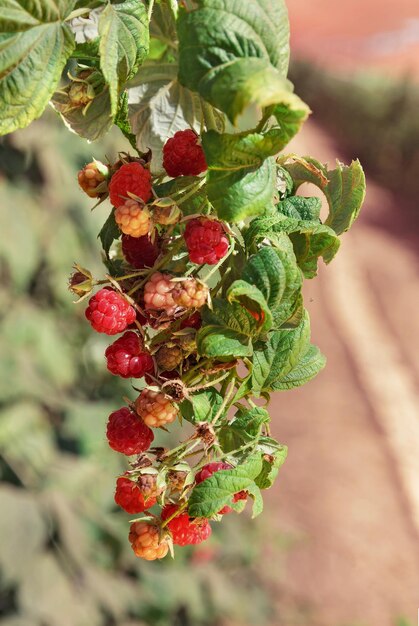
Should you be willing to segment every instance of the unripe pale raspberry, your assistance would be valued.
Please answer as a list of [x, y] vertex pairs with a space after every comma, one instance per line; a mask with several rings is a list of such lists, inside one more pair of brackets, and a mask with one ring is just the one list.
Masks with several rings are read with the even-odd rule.
[[81, 188], [89, 197], [94, 198], [100, 197], [103, 191], [97, 191], [97, 187], [106, 180], [105, 172], [107, 169], [105, 165], [94, 161], [87, 164], [83, 169], [78, 172], [78, 183]]
[[137, 482], [138, 486], [142, 494], [145, 499], [153, 498], [156, 499], [160, 492], [157, 488], [157, 474], [142, 474], [138, 477]]
[[125, 203], [129, 192], [140, 198], [146, 203], [152, 196], [151, 176], [149, 170], [145, 169], [139, 162], [130, 162], [122, 165], [112, 177], [109, 186], [109, 194], [111, 203], [115, 208]]
[[110, 414], [107, 426], [107, 436], [110, 447], [116, 451], [129, 456], [146, 451], [150, 446], [155, 436], [152, 431], [139, 416], [134, 413], [126, 406]]
[[168, 472], [167, 478], [170, 488], [174, 491], [182, 491], [183, 487], [184, 487], [187, 476], [188, 475], [186, 471], [172, 470]]
[[183, 358], [183, 352], [181, 348], [177, 346], [162, 346], [158, 351], [155, 356], [157, 364], [159, 368], [164, 370], [169, 371], [176, 369], [178, 365], [182, 362]]
[[[187, 512], [182, 512], [167, 523], [167, 528], [169, 529], [173, 539], [173, 543], [180, 546], [193, 545], [199, 544], [206, 540], [210, 537], [212, 530], [208, 520], [205, 518], [198, 518], [194, 519], [190, 518]], [[169, 504], [164, 507], [162, 511], [162, 519], [165, 520], [172, 516], [180, 508], [176, 505]]]
[[159, 250], [157, 237], [151, 238], [148, 234], [140, 237], [133, 237], [123, 234], [121, 239], [122, 245], [122, 251], [125, 258], [132, 267], [136, 269], [143, 269], [147, 267], [152, 268], [159, 254]]
[[149, 389], [143, 389], [136, 401], [136, 409], [138, 414], [143, 420], [146, 425], [150, 427], [157, 428], [173, 422], [176, 418], [178, 414], [178, 408], [164, 393], [153, 391]]
[[208, 298], [209, 290], [207, 286], [193, 278], [189, 278], [180, 282], [176, 282], [172, 293], [173, 301], [179, 306], [187, 309], [200, 308], [206, 304]]
[[106, 349], [105, 354], [107, 361], [107, 368], [112, 374], [126, 378], [142, 378], [146, 373], [154, 371], [154, 364], [150, 353], [145, 350], [142, 340], [136, 332], [132, 331], [126, 331], [123, 336], [118, 339]]
[[[221, 470], [225, 470], [232, 469], [232, 466], [227, 463], [223, 462], [213, 462], [206, 465], [196, 474], [195, 478], [196, 484], [198, 484], [211, 477], [215, 473]], [[248, 495], [246, 491], [241, 491], [233, 495], [232, 500], [233, 502], [237, 502], [240, 500], [246, 500]], [[219, 514], [224, 514], [232, 512], [232, 508], [228, 506], [224, 506], [219, 512]]]
[[207, 165], [204, 152], [201, 146], [198, 142], [198, 137], [193, 130], [188, 129], [183, 131], [176, 132], [175, 135], [166, 142], [163, 148], [163, 166], [169, 176], [174, 177], [185, 175], [195, 176], [207, 170]]
[[69, 101], [72, 107], [76, 108], [80, 108], [84, 107], [94, 100], [95, 96], [94, 86], [83, 80], [76, 80], [71, 83], [68, 90], [68, 95]]
[[144, 288], [144, 296], [145, 308], [150, 310], [165, 311], [167, 315], [173, 315], [176, 309], [176, 303], [174, 302], [172, 294], [176, 284], [172, 281], [172, 277], [168, 274], [164, 274], [160, 272], [155, 272], [146, 284]]
[[86, 317], [96, 331], [110, 335], [118, 334], [126, 329], [136, 318], [136, 313], [134, 308], [125, 300], [121, 294], [109, 288], [103, 288], [90, 298], [88, 306], [85, 312]]
[[151, 218], [150, 213], [147, 207], [142, 207], [139, 203], [132, 199], [128, 199], [123, 204], [116, 208], [115, 213], [115, 221], [122, 232], [127, 235], [137, 238], [149, 235], [151, 225]]
[[142, 558], [149, 561], [164, 558], [169, 550], [168, 546], [167, 539], [159, 537], [160, 533], [158, 527], [148, 522], [142, 521], [131, 523], [129, 535], [129, 540], [133, 550], [137, 557]]
[[221, 222], [204, 217], [201, 217], [188, 221], [184, 234], [185, 241], [187, 246], [191, 262], [198, 264], [205, 264], [214, 265], [227, 254], [229, 246], [229, 242]]
[[145, 498], [137, 482], [126, 477], [127, 476], [122, 476], [117, 479], [116, 488], [114, 499], [116, 503], [127, 512], [131, 514], [135, 514], [140, 513], [150, 508], [155, 505], [157, 501], [155, 497], [151, 497]]

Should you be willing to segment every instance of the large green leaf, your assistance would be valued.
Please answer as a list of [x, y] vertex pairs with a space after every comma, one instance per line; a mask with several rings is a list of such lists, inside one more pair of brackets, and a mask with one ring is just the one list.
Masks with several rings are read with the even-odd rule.
[[279, 472], [280, 467], [283, 465], [287, 457], [288, 450], [287, 446], [282, 446], [282, 448], [271, 455], [264, 455], [263, 458], [262, 470], [255, 480], [257, 486], [261, 489], [267, 489], [272, 486]]
[[233, 124], [238, 116], [249, 104], [255, 103], [263, 107], [282, 102], [284, 91], [291, 90], [286, 78], [289, 56], [289, 27], [286, 6], [283, 0], [197, 0], [197, 10], [181, 13], [178, 20], [179, 48], [179, 80], [187, 87], [200, 93], [203, 98], [227, 114]]
[[74, 37], [69, 26], [64, 21], [74, 5], [74, 0], [50, 0], [46, 2], [18, 2], [18, 0], [0, 0], [0, 100], [2, 104], [0, 115], [0, 134], [5, 134], [25, 126], [41, 115], [55, 89], [67, 60], [75, 46]]
[[339, 235], [348, 230], [358, 216], [365, 198], [366, 188], [365, 174], [359, 161], [353, 161], [349, 167], [337, 161], [337, 166], [334, 170], [330, 170], [324, 165], [309, 156], [283, 166], [291, 175], [294, 181], [295, 192], [304, 182], [312, 183], [322, 190], [326, 197], [329, 207], [329, 215], [325, 223]]
[[214, 389], [209, 389], [198, 392], [192, 395], [189, 400], [185, 400], [182, 402], [181, 409], [182, 416], [188, 421], [194, 424], [200, 422], [204, 422], [211, 421], [216, 414], [223, 401], [222, 396]]
[[317, 375], [326, 365], [326, 358], [315, 345], [310, 345], [306, 353], [292, 369], [288, 373], [280, 375], [275, 381], [273, 388], [275, 391], [287, 390], [304, 385]]
[[269, 414], [264, 408], [256, 407], [250, 410], [238, 412], [234, 419], [221, 427], [218, 433], [218, 438], [223, 451], [228, 453], [239, 448], [244, 445], [253, 441], [256, 447], [260, 435], [263, 424], [269, 422]]
[[116, 114], [118, 105], [119, 93], [122, 84], [134, 75], [140, 65], [147, 55], [149, 44], [149, 36], [147, 12], [145, 6], [137, 0], [126, 0], [113, 4], [109, 3], [102, 12], [99, 21], [100, 42], [99, 47], [101, 69], [109, 85], [110, 92], [112, 113]]

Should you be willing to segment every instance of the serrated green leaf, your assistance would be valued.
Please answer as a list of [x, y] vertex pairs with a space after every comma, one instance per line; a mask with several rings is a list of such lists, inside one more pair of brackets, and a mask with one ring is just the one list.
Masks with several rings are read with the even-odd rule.
[[181, 405], [181, 414], [186, 420], [194, 424], [200, 422], [209, 422], [215, 416], [223, 401], [222, 396], [214, 389], [208, 389], [192, 395], [189, 400], [184, 400]]
[[114, 215], [115, 211], [114, 208], [110, 214], [103, 226], [98, 236], [102, 244], [103, 249], [107, 258], [109, 258], [109, 251], [112, 245], [113, 241], [117, 239], [121, 236], [121, 232], [116, 224]]
[[103, 74], [109, 86], [112, 112], [115, 116], [118, 106], [119, 94], [122, 84], [132, 77], [148, 54], [149, 40], [149, 34], [147, 12], [145, 6], [137, 0], [125, 0], [115, 4], [108, 3], [100, 16], [99, 23], [100, 45], [99, 43], [100, 63]]
[[259, 453], [248, 458], [244, 463], [230, 470], [221, 470], [215, 473], [194, 488], [189, 499], [188, 512], [191, 517], [210, 517], [215, 514], [228, 503], [233, 495], [243, 490], [248, 490], [254, 484], [254, 480], [260, 473], [262, 466], [262, 461]]
[[255, 482], [260, 489], [267, 489], [271, 487], [275, 481], [279, 472], [280, 467], [284, 464], [287, 457], [288, 451], [287, 446], [281, 446], [281, 449], [276, 451], [271, 455], [264, 455], [262, 465], [261, 473], [256, 477]]
[[234, 419], [220, 428], [218, 435], [219, 440], [222, 450], [227, 453], [237, 449], [243, 445], [254, 441], [256, 447], [263, 424], [269, 423], [269, 414], [265, 409], [259, 407], [246, 411], [238, 412]]
[[250, 486], [247, 490], [250, 497], [253, 501], [252, 514], [252, 519], [256, 518], [259, 515], [263, 512], [264, 504], [262, 495], [259, 487], [255, 484]]
[[251, 356], [253, 350], [251, 338], [259, 333], [256, 320], [238, 303], [229, 303], [224, 300], [216, 298], [213, 302], [213, 309], [206, 308], [202, 314], [203, 326], [198, 332], [196, 337], [198, 352], [201, 356], [231, 358]]
[[179, 77], [182, 84], [199, 93], [206, 100], [227, 114], [234, 124], [237, 117], [249, 105], [254, 103], [263, 107], [280, 102], [284, 92], [289, 88], [285, 77], [288, 69], [289, 51], [289, 27], [286, 6], [284, 0], [248, 0], [244, 3], [233, 0], [198, 0], [196, 10], [181, 13], [178, 20], [179, 48]]
[[329, 207], [329, 215], [325, 223], [339, 235], [348, 230], [358, 216], [365, 198], [366, 188], [365, 174], [359, 161], [353, 161], [349, 167], [337, 161], [337, 168], [331, 171], [324, 165], [309, 156], [296, 162], [282, 166], [290, 173], [294, 181], [295, 192], [303, 183], [308, 182], [312, 183], [322, 190], [326, 197]]
[[6, 134], [27, 125], [42, 114], [57, 85], [67, 60], [75, 46], [74, 37], [68, 24], [64, 22], [75, 2], [71, 0], [51, 0], [46, 3], [33, 2], [20, 4], [14, 0], [1, 0], [0, 7], [0, 98], [2, 104], [0, 118], [0, 135]]
[[226, 292], [226, 297], [229, 302], [237, 302], [248, 310], [256, 320], [262, 331], [267, 331], [271, 329], [272, 325], [272, 314], [263, 294], [257, 287], [243, 280], [235, 280]]
[[136, 138], [132, 131], [129, 119], [128, 100], [128, 95], [126, 91], [121, 95], [119, 102], [118, 110], [114, 121], [131, 145], [135, 150], [137, 149], [136, 142]]
[[326, 365], [326, 358], [315, 345], [311, 345], [305, 355], [300, 360], [293, 369], [292, 369], [286, 374], [276, 379], [273, 388], [275, 391], [288, 390], [304, 385], [317, 375]]
[[308, 117], [310, 113], [309, 107], [294, 93], [285, 91], [281, 102], [280, 100], [273, 108], [273, 114], [280, 127], [282, 136], [282, 147], [285, 147], [300, 130], [301, 126]]
[[287, 217], [293, 218], [299, 220], [320, 221], [320, 213], [322, 205], [321, 199], [317, 197], [312, 197], [292, 196], [285, 199], [278, 204], [277, 207], [280, 212]]

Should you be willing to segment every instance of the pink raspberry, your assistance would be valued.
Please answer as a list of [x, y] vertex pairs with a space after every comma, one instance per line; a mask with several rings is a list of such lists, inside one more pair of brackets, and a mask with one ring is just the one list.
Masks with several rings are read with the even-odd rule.
[[86, 317], [97, 332], [113, 335], [124, 331], [136, 318], [136, 311], [120, 294], [113, 290], [108, 288], [103, 288], [90, 298], [88, 306], [85, 312]]
[[124, 234], [122, 237], [122, 251], [127, 262], [135, 269], [143, 269], [147, 267], [152, 268], [159, 254], [159, 249], [156, 237], [154, 240], [148, 235], [138, 237], [134, 237]]
[[[170, 530], [174, 544], [182, 546], [199, 544], [206, 540], [210, 537], [212, 530], [207, 518], [190, 518], [187, 512], [182, 512], [176, 516], [167, 524], [167, 528]], [[163, 508], [161, 516], [163, 521], [172, 516], [179, 508], [177, 505], [169, 504]]]
[[127, 512], [131, 514], [135, 514], [140, 513], [150, 508], [155, 505], [157, 501], [155, 497], [145, 498], [137, 482], [129, 479], [125, 476], [122, 476], [117, 479], [116, 489], [114, 499], [116, 503]]
[[105, 354], [107, 361], [107, 368], [112, 374], [126, 378], [142, 378], [146, 373], [154, 371], [154, 364], [150, 353], [145, 350], [141, 338], [133, 331], [126, 331], [123, 336], [118, 339], [106, 349]]
[[144, 288], [144, 296], [145, 308], [151, 310], [158, 310], [165, 311], [167, 315], [173, 315], [176, 309], [176, 304], [173, 298], [173, 291], [176, 283], [172, 282], [172, 277], [168, 274], [164, 274], [160, 272], [155, 272], [146, 284]]
[[152, 194], [151, 177], [150, 171], [146, 169], [139, 163], [134, 161], [122, 165], [113, 175], [109, 184], [109, 194], [111, 203], [115, 208], [123, 205], [128, 197], [128, 192], [132, 193], [146, 202], [150, 199]]
[[[227, 463], [223, 462], [213, 462], [206, 465], [196, 474], [195, 478], [196, 484], [198, 484], [211, 477], [215, 473], [222, 470], [232, 469], [232, 466]], [[246, 491], [241, 491], [233, 495], [232, 501], [235, 503], [241, 500], [246, 500], [248, 495]], [[224, 506], [219, 512], [219, 514], [224, 514], [232, 512], [232, 508], [228, 506]]]
[[137, 413], [142, 418], [146, 425], [153, 428], [157, 428], [173, 422], [177, 417], [179, 410], [177, 405], [175, 404], [163, 393], [151, 390], [146, 388], [142, 390], [135, 403]]
[[110, 414], [107, 426], [107, 436], [110, 447], [116, 451], [129, 456], [146, 451], [150, 446], [154, 438], [153, 432], [138, 415], [134, 414], [129, 408], [124, 407]]
[[227, 254], [229, 246], [229, 242], [224, 230], [223, 226], [219, 221], [213, 220], [204, 217], [200, 217], [189, 221], [184, 232], [184, 236], [188, 250], [191, 262], [198, 264], [205, 264], [214, 265]]
[[163, 148], [163, 166], [169, 176], [174, 178], [178, 176], [195, 176], [207, 170], [207, 165], [204, 152], [201, 146], [198, 142], [198, 137], [193, 130], [188, 129], [183, 131], [176, 132], [175, 135], [166, 142]]

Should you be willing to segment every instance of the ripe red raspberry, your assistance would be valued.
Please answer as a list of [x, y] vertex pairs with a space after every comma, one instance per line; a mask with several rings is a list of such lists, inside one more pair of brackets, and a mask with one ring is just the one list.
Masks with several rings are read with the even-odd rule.
[[151, 218], [149, 210], [134, 200], [129, 199], [115, 209], [115, 221], [122, 232], [123, 233], [132, 237], [143, 237], [149, 234], [151, 226]]
[[147, 426], [157, 428], [173, 422], [176, 418], [178, 414], [178, 408], [164, 393], [153, 391], [149, 389], [143, 389], [136, 401], [136, 409], [138, 414]]
[[132, 193], [146, 202], [150, 199], [152, 194], [151, 177], [149, 170], [145, 169], [139, 162], [130, 162], [122, 165], [113, 175], [109, 184], [109, 194], [111, 203], [114, 207], [118, 207], [125, 203], [128, 196], [128, 192]]
[[154, 371], [154, 364], [151, 355], [145, 350], [141, 338], [133, 331], [126, 331], [123, 336], [118, 339], [106, 349], [105, 354], [107, 361], [107, 368], [112, 374], [126, 378], [141, 378], [148, 372]]
[[155, 505], [157, 501], [156, 498], [152, 497], [145, 499], [143, 494], [135, 480], [131, 480], [124, 476], [122, 476], [117, 479], [116, 488], [114, 499], [117, 505], [118, 505], [127, 512], [131, 514], [135, 514], [140, 513], [150, 508]]
[[146, 284], [144, 288], [144, 296], [145, 308], [151, 310], [160, 310], [165, 311], [167, 315], [173, 315], [176, 309], [176, 304], [173, 299], [172, 293], [175, 287], [175, 283], [172, 281], [172, 277], [168, 274], [163, 274], [160, 272], [155, 272]]
[[188, 278], [184, 280], [174, 283], [172, 294], [173, 301], [179, 306], [186, 309], [199, 308], [203, 307], [207, 302], [209, 291], [207, 286], [203, 283], [193, 278]]
[[198, 264], [205, 264], [214, 265], [227, 254], [229, 246], [229, 242], [221, 222], [203, 217], [199, 217], [189, 221], [187, 224], [184, 234], [185, 241], [187, 246], [191, 262]]
[[[223, 462], [213, 462], [206, 465], [196, 474], [195, 478], [196, 484], [198, 484], [209, 478], [216, 472], [223, 470], [232, 469], [232, 466], [227, 463]], [[246, 500], [248, 495], [246, 491], [241, 491], [233, 495], [232, 500], [235, 503], [241, 500]], [[219, 512], [219, 514], [224, 514], [232, 512], [232, 508], [228, 506], [224, 506]]]
[[166, 345], [161, 347], [158, 351], [155, 356], [158, 367], [163, 370], [170, 371], [176, 369], [183, 359], [183, 353], [182, 349], [178, 346], [168, 346]]
[[149, 235], [138, 237], [134, 237], [123, 234], [122, 237], [122, 251], [127, 262], [135, 269], [143, 269], [147, 267], [152, 268], [159, 254], [159, 249], [157, 241], [157, 238], [152, 239]]
[[78, 182], [81, 188], [89, 197], [94, 198], [100, 197], [100, 195], [105, 191], [97, 191], [97, 187], [106, 180], [106, 175], [105, 173], [107, 169], [105, 165], [99, 162], [94, 161], [87, 164], [83, 169], [78, 172]]
[[107, 436], [110, 447], [116, 451], [129, 456], [146, 451], [150, 446], [155, 436], [152, 431], [139, 416], [134, 413], [126, 406], [110, 414], [107, 426]]
[[207, 165], [203, 149], [198, 142], [198, 137], [193, 130], [188, 129], [183, 131], [176, 132], [175, 135], [166, 142], [163, 148], [163, 166], [169, 176], [174, 178], [178, 176], [195, 176], [207, 170]]
[[129, 540], [133, 550], [137, 557], [147, 560], [154, 560], [164, 558], [168, 551], [169, 547], [166, 538], [160, 538], [160, 532], [158, 527], [148, 522], [142, 521], [131, 523], [129, 535]]
[[[199, 544], [206, 540], [210, 537], [212, 530], [207, 518], [198, 518], [194, 519], [190, 518], [187, 512], [182, 512], [167, 523], [167, 527], [170, 531], [173, 539], [173, 543], [180, 546], [193, 545]], [[164, 507], [161, 516], [164, 521], [173, 515], [177, 511], [179, 506], [170, 504]]]
[[105, 333], [109, 335], [117, 334], [125, 330], [136, 318], [136, 311], [120, 294], [113, 290], [108, 288], [103, 288], [90, 298], [88, 306], [85, 312], [86, 317], [97, 332]]

